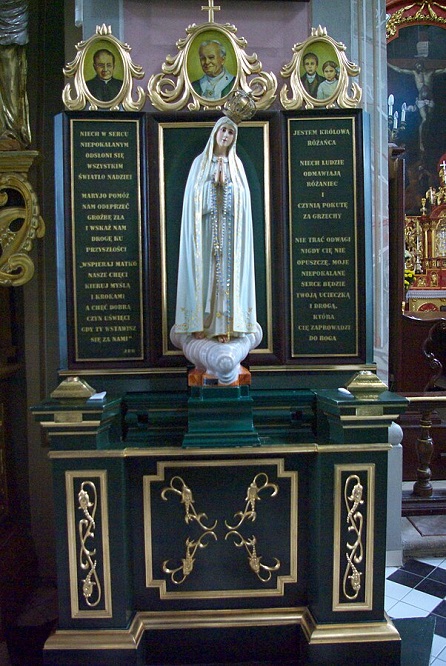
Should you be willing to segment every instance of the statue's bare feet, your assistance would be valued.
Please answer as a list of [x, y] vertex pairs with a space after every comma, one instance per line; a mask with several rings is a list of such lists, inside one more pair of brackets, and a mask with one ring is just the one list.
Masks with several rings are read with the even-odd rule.
[[206, 337], [204, 331], [196, 331], [198, 332], [194, 332], [193, 335], [196, 339], [204, 339]]
[[230, 338], [230, 336], [228, 335], [219, 335], [217, 338], [220, 343], [224, 343], [229, 342]]

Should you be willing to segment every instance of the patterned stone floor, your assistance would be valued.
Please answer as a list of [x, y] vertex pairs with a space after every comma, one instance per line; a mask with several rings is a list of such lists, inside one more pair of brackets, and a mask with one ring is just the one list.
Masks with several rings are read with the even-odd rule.
[[385, 597], [385, 610], [391, 618], [405, 618], [435, 616], [436, 624], [430, 663], [439, 666], [446, 664], [446, 557], [427, 557], [429, 558], [408, 559], [402, 567], [387, 567], [386, 572]]

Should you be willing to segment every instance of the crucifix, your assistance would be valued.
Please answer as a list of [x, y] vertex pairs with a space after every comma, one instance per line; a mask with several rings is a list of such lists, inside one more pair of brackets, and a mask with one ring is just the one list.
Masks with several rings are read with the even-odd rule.
[[208, 6], [202, 6], [201, 9], [203, 11], [208, 11], [209, 16], [208, 17], [208, 22], [213, 24], [214, 20], [214, 11], [220, 11], [220, 6], [214, 6], [214, 0], [208, 0]]

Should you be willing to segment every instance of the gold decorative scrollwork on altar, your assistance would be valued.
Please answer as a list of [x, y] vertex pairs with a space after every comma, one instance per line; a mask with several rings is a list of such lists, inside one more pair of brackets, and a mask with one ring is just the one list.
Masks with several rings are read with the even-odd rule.
[[248, 560], [250, 568], [256, 575], [260, 581], [264, 583], [269, 582], [272, 576], [272, 572], [277, 571], [281, 565], [280, 560], [275, 557], [272, 559], [276, 562], [271, 566], [267, 565], [262, 562], [262, 557], [257, 554], [257, 539], [254, 535], [249, 538], [244, 538], [237, 529], [244, 523], [245, 519], [254, 522], [257, 516], [256, 505], [261, 500], [260, 496], [260, 492], [267, 489], [273, 490], [270, 497], [276, 496], [279, 491], [278, 484], [270, 483], [267, 475], [263, 472], [256, 475], [248, 487], [245, 498], [246, 504], [244, 510], [236, 512], [233, 517], [239, 519], [235, 525], [231, 525], [225, 520], [225, 524], [228, 530], [229, 530], [225, 536], [226, 541], [231, 535], [234, 539], [234, 545], [238, 548], [244, 547], [248, 555]]
[[281, 565], [280, 560], [274, 557], [275, 564], [271, 566], [266, 565], [261, 561], [262, 557], [257, 554], [257, 540], [254, 534], [251, 538], [245, 539], [237, 530], [232, 530], [225, 535], [225, 540], [230, 536], [234, 536], [234, 545], [239, 548], [244, 547], [248, 554], [248, 559], [250, 568], [256, 575], [261, 582], [268, 582], [272, 576], [272, 572], [277, 571]]
[[349, 85], [350, 77], [358, 76], [361, 68], [348, 60], [345, 52], [346, 48], [344, 44], [336, 41], [327, 34], [327, 29], [320, 26], [312, 29], [311, 35], [305, 42], [294, 44], [292, 60], [281, 69], [282, 77], [290, 79], [290, 93], [285, 83], [280, 92], [280, 99], [284, 109], [291, 110], [303, 108], [355, 108], [359, 103], [362, 96], [362, 90], [356, 82], [351, 83], [351, 94], [349, 94]]
[[214, 23], [214, 12], [221, 10], [209, 0], [209, 6], [201, 8], [209, 13], [209, 21], [200, 25], [192, 24], [186, 28], [187, 37], [176, 42], [178, 53], [174, 56], [168, 55], [162, 66], [162, 72], [151, 76], [148, 83], [148, 95], [153, 105], [160, 110], [179, 110], [187, 106], [188, 110], [211, 109], [220, 109], [231, 93], [240, 90], [250, 93], [256, 104], [256, 108], [262, 110], [267, 109], [274, 102], [276, 95], [277, 81], [273, 72], [267, 73], [262, 71], [262, 65], [255, 53], [248, 55], [245, 51], [247, 44], [246, 38], [237, 37], [237, 28], [230, 24]]
[[45, 232], [45, 225], [39, 213], [37, 197], [31, 185], [27, 179], [27, 173], [34, 159], [39, 154], [34, 151], [5, 151], [0, 153], [0, 286], [21, 286], [30, 280], [34, 273], [34, 264], [28, 253], [32, 250], [33, 239], [43, 237]]
[[[238, 522], [234, 525], [228, 524], [228, 521], [225, 521], [226, 527], [231, 530], [236, 530], [241, 526], [245, 519], [255, 521], [257, 515], [256, 510], [256, 503], [261, 500], [259, 493], [268, 488], [272, 490], [271, 497], [277, 495], [279, 489], [277, 484], [271, 483], [269, 482], [268, 477], [265, 473], [259, 473], [254, 478], [247, 490], [246, 497], [245, 496], [246, 504], [245, 509], [234, 514], [234, 518], [239, 518]], [[264, 482], [259, 486], [258, 484], [260, 479]]]
[[[84, 598], [87, 605], [93, 608], [98, 605], [101, 600], [102, 594], [102, 589], [97, 571], [96, 548], [91, 548], [90, 541], [94, 540], [95, 536], [95, 516], [97, 505], [97, 494], [95, 484], [90, 481], [86, 481], [81, 484], [81, 488], [78, 494], [79, 508], [83, 512], [84, 516], [79, 522], [78, 526], [80, 541], [79, 564], [80, 568], [88, 573], [82, 582], [82, 589]], [[92, 495], [93, 501], [91, 501], [87, 488], [89, 489]]]
[[113, 617], [112, 600], [109, 532], [107, 478], [107, 470], [74, 470], [65, 472], [69, 570], [70, 578], [71, 618], [108, 618]]
[[65, 86], [62, 96], [65, 107], [70, 110], [82, 110], [88, 105], [90, 110], [106, 109], [115, 110], [138, 111], [142, 109], [146, 100], [146, 96], [142, 87], [137, 85], [135, 101], [132, 97], [133, 78], [141, 79], [145, 76], [142, 67], [133, 63], [130, 54], [131, 49], [129, 45], [122, 42], [112, 35], [111, 27], [104, 24], [96, 27], [96, 34], [76, 45], [77, 54], [74, 60], [66, 65], [63, 71], [66, 77], [74, 77], [74, 95], [70, 82]]
[[[163, 572], [170, 575], [171, 582], [177, 585], [181, 585], [193, 571], [197, 551], [207, 547], [211, 538], [217, 541], [217, 535], [214, 530], [217, 526], [217, 519], [211, 526], [204, 523], [208, 516], [204, 512], [196, 513], [192, 491], [180, 476], [173, 476], [169, 485], [163, 488], [161, 492], [162, 499], [166, 501], [170, 492], [180, 497], [180, 502], [184, 507], [184, 519], [187, 525], [195, 522], [204, 531], [198, 538], [194, 539], [188, 536], [185, 543], [185, 556], [180, 558], [178, 566], [171, 564], [169, 559], [164, 560], [162, 566]], [[235, 525], [231, 525], [225, 520], [225, 525], [228, 531], [225, 536], [225, 541], [232, 537], [237, 548], [244, 547], [248, 555], [248, 560], [250, 568], [262, 583], [269, 582], [272, 576], [272, 572], [277, 571], [281, 565], [280, 560], [274, 556], [272, 565], [265, 564], [257, 552], [257, 539], [255, 535], [245, 538], [238, 530], [246, 519], [254, 522], [257, 516], [256, 505], [261, 499], [259, 494], [266, 489], [272, 490], [270, 497], [274, 497], [279, 491], [278, 484], [270, 483], [267, 475], [263, 472], [256, 475], [248, 487], [245, 498], [246, 502], [245, 509], [234, 514], [237, 521]]]
[[185, 557], [181, 559], [181, 565], [177, 567], [172, 568], [168, 566], [169, 559], [163, 562], [162, 568], [165, 573], [170, 574], [171, 581], [178, 586], [185, 581], [188, 576], [192, 573], [195, 560], [195, 554], [199, 548], [206, 548], [208, 544], [207, 539], [212, 537], [217, 541], [217, 537], [215, 533], [211, 531], [207, 531], [196, 540], [193, 540], [188, 537], [186, 540], [186, 552]]
[[[195, 509], [193, 495], [191, 489], [187, 486], [182, 478], [178, 476], [174, 476], [171, 480], [170, 485], [162, 490], [161, 494], [162, 500], [167, 500], [166, 493], [173, 492], [181, 497], [181, 504], [184, 504], [185, 514], [185, 520], [186, 524], [196, 521], [203, 530], [214, 530], [217, 524], [216, 520], [212, 526], [207, 526], [203, 523], [203, 519], [207, 518], [207, 514], [203, 512], [198, 514]], [[176, 486], [177, 482], [181, 485], [178, 489]]]
[[333, 578], [333, 611], [342, 612], [354, 610], [369, 610], [373, 609], [374, 561], [376, 469], [374, 464], [359, 463], [335, 465], [334, 510]]
[[208, 518], [205, 512], [197, 513], [194, 504], [194, 500], [192, 491], [180, 476], [173, 476], [169, 485], [161, 490], [161, 496], [163, 500], [167, 501], [167, 493], [173, 493], [179, 496], [181, 504], [183, 504], [185, 513], [184, 518], [187, 525], [195, 521], [204, 532], [198, 539], [193, 539], [188, 536], [185, 543], [186, 552], [179, 566], [175, 566], [169, 565], [170, 560], [164, 560], [162, 567], [163, 572], [169, 574], [172, 582], [176, 585], [181, 585], [192, 572], [195, 561], [195, 555], [198, 549], [203, 549], [207, 547], [210, 537], [217, 541], [217, 536], [213, 530], [217, 525], [217, 520], [210, 526], [205, 525], [204, 520]]
[[363, 494], [363, 486], [361, 485], [359, 476], [355, 474], [347, 478], [344, 489], [344, 497], [347, 513], [348, 532], [353, 534], [353, 542], [347, 542], [347, 551], [346, 555], [347, 563], [344, 574], [343, 581], [343, 591], [346, 598], [352, 600], [357, 599], [361, 586], [361, 573], [356, 566], [363, 562], [363, 545], [362, 541], [363, 523], [364, 519], [363, 514], [359, 509], [364, 503]]
[[[146, 588], [159, 588], [160, 599], [218, 599], [223, 595], [227, 597], [258, 596], [283, 596], [286, 583], [297, 583], [298, 511], [298, 475], [296, 471], [285, 471], [285, 459], [241, 460], [237, 458], [226, 460], [170, 460], [157, 462], [156, 474], [145, 475], [143, 479], [144, 527], [146, 574]], [[213, 515], [210, 520], [202, 509], [210, 506]]]

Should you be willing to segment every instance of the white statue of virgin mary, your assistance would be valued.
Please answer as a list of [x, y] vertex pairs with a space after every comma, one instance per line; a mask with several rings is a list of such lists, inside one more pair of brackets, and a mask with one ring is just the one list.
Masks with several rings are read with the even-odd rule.
[[[236, 153], [238, 127], [229, 117], [221, 117], [214, 126], [204, 151], [195, 158], [188, 176], [183, 203], [180, 241], [175, 324], [171, 332], [171, 338], [176, 347], [182, 348], [186, 357], [200, 369], [218, 377], [221, 383], [230, 383], [236, 380], [240, 361], [244, 359], [251, 349], [260, 343], [262, 333], [256, 317], [253, 233], [250, 190], [243, 165]], [[223, 358], [225, 370], [219, 370]], [[235, 357], [231, 364], [228, 356]]]

